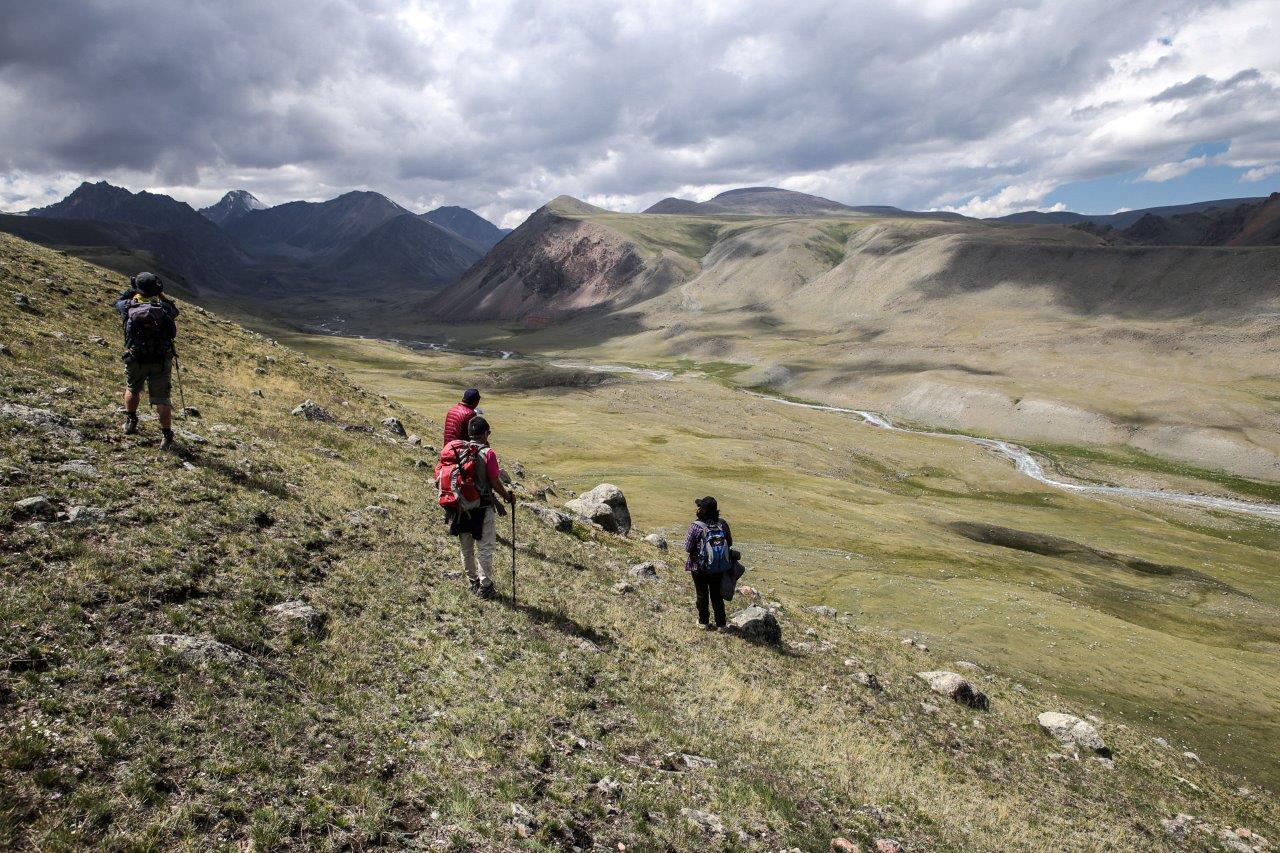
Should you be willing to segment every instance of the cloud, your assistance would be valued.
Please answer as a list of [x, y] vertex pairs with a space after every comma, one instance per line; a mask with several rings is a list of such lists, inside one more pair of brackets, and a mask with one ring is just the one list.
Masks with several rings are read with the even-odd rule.
[[1148, 169], [1137, 180], [1147, 182], [1166, 182], [1187, 174], [1206, 165], [1207, 157], [1203, 155], [1175, 162], [1159, 164]]
[[1062, 211], [1066, 209], [1064, 204], [1060, 203], [1047, 207], [1043, 206], [1043, 201], [1055, 186], [1050, 182], [1040, 182], [1033, 184], [1008, 186], [991, 196], [984, 198], [974, 196], [962, 205], [942, 208], [946, 210], [977, 218], [997, 217], [1020, 211], [1029, 210]]
[[1248, 170], [1243, 173], [1240, 178], [1240, 182], [1255, 182], [1263, 180], [1273, 175], [1280, 174], [1280, 163], [1274, 163], [1272, 164], [1255, 167]]
[[10, 209], [49, 202], [86, 177], [159, 190], [205, 205], [229, 188], [244, 187], [270, 203], [372, 187], [415, 209], [458, 202], [506, 224], [561, 192], [636, 210], [666, 195], [752, 184], [780, 184], [850, 202], [1003, 211], [1014, 203], [1041, 204], [1057, 185], [1126, 171], [1166, 168], [1198, 142], [1230, 140], [1219, 161], [1249, 169], [1278, 160], [1280, 32], [1272, 0], [1136, 0], [1119, 8], [1106, 0], [943, 0], [850, 6], [830, 0], [658, 0], [643, 4], [604, 0], [324, 0], [323, 5], [249, 0], [114, 0], [110, 3], [47, 0], [9, 5], [0, 38], [0, 201]]

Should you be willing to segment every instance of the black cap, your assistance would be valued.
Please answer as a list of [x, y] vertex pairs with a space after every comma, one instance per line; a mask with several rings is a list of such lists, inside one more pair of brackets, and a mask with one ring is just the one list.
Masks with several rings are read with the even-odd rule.
[[474, 408], [480, 399], [480, 392], [476, 389], [472, 388], [465, 391], [462, 398], [462, 402], [471, 407]]
[[718, 506], [716, 498], [709, 496], [694, 500], [696, 505], [700, 509], [712, 512], [718, 512]]
[[490, 427], [488, 422], [483, 416], [477, 415], [468, 421], [468, 431], [469, 437], [473, 439], [481, 437], [490, 431]]
[[158, 277], [149, 272], [141, 272], [134, 276], [131, 281], [134, 287], [144, 296], [154, 296], [158, 295], [162, 292], [163, 288], [162, 284]]

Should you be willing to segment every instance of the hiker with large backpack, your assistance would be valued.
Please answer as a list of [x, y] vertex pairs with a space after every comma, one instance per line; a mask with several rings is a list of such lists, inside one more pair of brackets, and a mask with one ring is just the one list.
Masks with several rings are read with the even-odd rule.
[[489, 445], [491, 430], [486, 418], [478, 415], [468, 421], [469, 440], [454, 440], [445, 445], [435, 471], [440, 504], [444, 509], [450, 533], [459, 537], [463, 566], [472, 591], [486, 600], [496, 595], [492, 577], [494, 552], [496, 543], [496, 515], [506, 511], [495, 500], [495, 496], [512, 505], [514, 511], [515, 496], [504, 485], [497, 454]]
[[444, 422], [444, 430], [442, 446], [448, 445], [451, 441], [465, 441], [469, 439], [468, 426], [470, 420], [480, 413], [478, 409], [480, 394], [477, 389], [472, 388], [465, 391], [461, 401], [447, 412]]
[[150, 403], [155, 409], [163, 434], [161, 449], [168, 450], [173, 446], [172, 409], [170, 398], [172, 367], [176, 352], [174, 345], [177, 333], [176, 320], [179, 313], [177, 305], [164, 294], [161, 280], [150, 272], [142, 272], [130, 278], [131, 287], [116, 300], [115, 307], [122, 317], [125, 350], [123, 355], [127, 386], [124, 394], [125, 418], [123, 428], [124, 434], [135, 434], [138, 428], [138, 410], [143, 386], [147, 386]]
[[[722, 583], [725, 573], [732, 571], [733, 557], [731, 553], [732, 537], [728, 523], [720, 517], [715, 497], [708, 496], [695, 500], [697, 519], [690, 526], [685, 538], [686, 568], [694, 582], [699, 623], [708, 630], [726, 627], [726, 619]], [[714, 625], [710, 620], [714, 610]]]

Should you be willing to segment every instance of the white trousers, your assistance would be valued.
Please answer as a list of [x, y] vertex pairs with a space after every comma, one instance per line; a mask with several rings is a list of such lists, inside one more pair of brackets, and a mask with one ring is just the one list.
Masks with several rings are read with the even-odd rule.
[[478, 549], [478, 566], [476, 558], [475, 538], [469, 533], [464, 533], [459, 536], [463, 566], [468, 578], [482, 585], [492, 584], [493, 560], [496, 542], [496, 514], [493, 507], [488, 507], [485, 511], [481, 536]]

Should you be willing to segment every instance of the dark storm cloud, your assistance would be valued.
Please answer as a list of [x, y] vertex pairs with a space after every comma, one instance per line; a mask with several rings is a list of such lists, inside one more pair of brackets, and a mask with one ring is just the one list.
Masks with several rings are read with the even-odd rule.
[[[1138, 76], [1177, 73], [1183, 25], [1219, 5], [1198, 0], [1136, 0], [1119, 9], [1110, 1], [992, 0], [853, 3], [824, 0], [616, 3], [537, 0], [327, 0], [318, 3], [166, 0], [10, 3], [0, 42], [0, 195], [30, 199], [85, 175], [159, 187], [205, 203], [230, 186], [243, 186], [274, 202], [370, 186], [409, 204], [462, 203], [501, 217], [564, 191], [636, 206], [676, 190], [789, 180], [852, 201], [880, 201], [922, 206], [1015, 182], [1038, 187], [1115, 162], [1132, 169], [1138, 146], [1124, 139], [1084, 157], [1063, 156], [1070, 141], [1094, 135], [1135, 99], [1110, 91]], [[1252, 68], [1237, 75], [1187, 74], [1141, 92], [1136, 101], [1198, 103], [1259, 82], [1262, 72]]]

